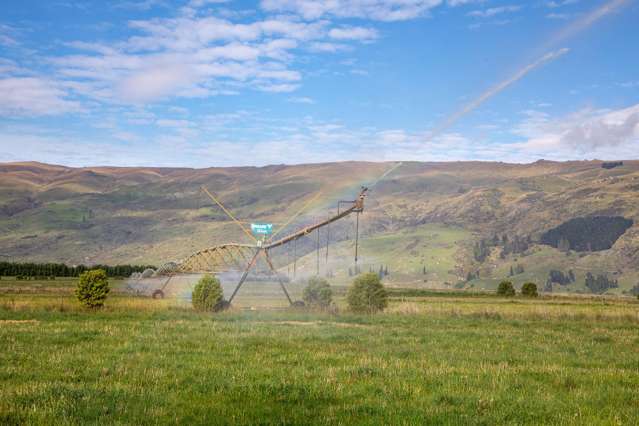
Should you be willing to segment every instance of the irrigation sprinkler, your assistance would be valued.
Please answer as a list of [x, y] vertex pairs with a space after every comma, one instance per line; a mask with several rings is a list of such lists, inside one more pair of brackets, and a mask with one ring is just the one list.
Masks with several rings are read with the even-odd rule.
[[[251, 238], [252, 242], [248, 244], [236, 243], [223, 244], [198, 251], [179, 262], [172, 262], [164, 265], [158, 269], [156, 275], [170, 275], [160, 290], [154, 293], [154, 297], [164, 297], [164, 291], [170, 280], [170, 276], [182, 273], [217, 273], [241, 269], [243, 272], [227, 303], [231, 303], [248, 277], [252, 269], [256, 267], [259, 258], [263, 257], [270, 271], [274, 275], [290, 305], [294, 306], [301, 304], [292, 300], [284, 282], [274, 266], [270, 254], [271, 250], [293, 244], [293, 274], [295, 278], [297, 266], [297, 240], [316, 231], [317, 271], [319, 275], [320, 257], [320, 229], [348, 216], [353, 213], [357, 213], [357, 224], [359, 220], [359, 215], [364, 209], [364, 200], [368, 189], [364, 186], [355, 200], [347, 201], [339, 201], [338, 213], [326, 219], [300, 229], [285, 236], [275, 239], [278, 234], [296, 217], [300, 215], [304, 208], [299, 211], [276, 232], [270, 235], [271, 226], [252, 224], [252, 232], [247, 229], [242, 222], [233, 215], [212, 192], [202, 186], [203, 192], [220, 207], [229, 218], [240, 227], [245, 234]], [[327, 232], [327, 243], [326, 261], [328, 262], [329, 233]], [[358, 238], [356, 230], [356, 239], [355, 257], [357, 263], [357, 246]], [[308, 206], [319, 195], [315, 195], [304, 207]], [[257, 231], [261, 238], [254, 236]], [[345, 209], [339, 209], [343, 205], [347, 205]]]

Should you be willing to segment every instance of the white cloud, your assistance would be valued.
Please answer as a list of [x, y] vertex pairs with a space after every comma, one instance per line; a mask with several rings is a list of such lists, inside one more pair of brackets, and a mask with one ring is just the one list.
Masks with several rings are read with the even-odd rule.
[[545, 3], [546, 7], [551, 8], [558, 8], [562, 7], [579, 3], [580, 0], [560, 0], [558, 1], [548, 1]]
[[175, 64], [168, 64], [165, 66], [159, 65], [142, 70], [127, 77], [117, 84], [117, 93], [121, 99], [134, 103], [143, 103], [163, 97], [173, 93], [178, 89], [186, 87], [192, 83], [193, 75], [193, 70], [186, 66]]
[[527, 118], [515, 129], [515, 133], [528, 139], [519, 145], [519, 149], [549, 158], [575, 158], [575, 155], [592, 158], [599, 157], [606, 158], [635, 156], [639, 149], [639, 104], [627, 108], [618, 110], [583, 110], [560, 119], [553, 120], [545, 113], [534, 111], [526, 111]]
[[488, 0], [447, 0], [447, 4], [452, 7], [454, 7], [466, 5], [470, 4], [483, 3], [487, 1]]
[[326, 1], [304, 0], [261, 0], [261, 7], [265, 10], [271, 12], [290, 12], [298, 14], [307, 20], [318, 19], [325, 16], [332, 16], [340, 18], [362, 18], [383, 21], [397, 21], [413, 19], [425, 15], [433, 8], [442, 4], [442, 0], [332, 0]]
[[15, 46], [19, 43], [16, 40], [9, 36], [5, 34], [0, 34], [0, 45], [3, 46]]
[[477, 10], [469, 12], [468, 15], [469, 16], [481, 18], [487, 18], [502, 14], [515, 12], [521, 9], [521, 6], [517, 5], [510, 5], [508, 6], [503, 6], [490, 8], [482, 10]]
[[309, 50], [313, 52], [320, 52], [320, 53], [324, 52], [333, 53], [343, 51], [347, 51], [351, 49], [349, 45], [339, 43], [323, 42], [314, 42], [309, 45]]
[[617, 84], [621, 87], [626, 88], [639, 88], [639, 80], [635, 81], [628, 81]]
[[139, 0], [137, 1], [122, 1], [114, 3], [112, 7], [116, 8], [141, 11], [147, 11], [153, 8], [158, 7], [170, 7], [166, 0]]
[[292, 92], [298, 89], [300, 85], [294, 84], [274, 84], [268, 83], [264, 84], [257, 85], [262, 91], [274, 93], [285, 93]]
[[20, 72], [21, 71], [20, 67], [16, 64], [16, 62], [8, 59], [2, 58], [0, 58], [0, 74], [5, 75], [13, 75]]
[[343, 27], [339, 28], [334, 28], [329, 31], [329, 37], [338, 40], [356, 40], [367, 41], [376, 39], [379, 35], [377, 30], [372, 28], [356, 27]]
[[[294, 91], [301, 85], [302, 74], [293, 68], [296, 54], [303, 50], [323, 54], [351, 50], [353, 41], [371, 42], [379, 36], [375, 29], [355, 26], [343, 26], [332, 28], [328, 20], [305, 22], [291, 16], [270, 16], [250, 22], [244, 19], [239, 24], [216, 16], [204, 16], [195, 13], [179, 15], [173, 18], [150, 19], [130, 21], [128, 26], [136, 33], [127, 39], [106, 44], [87, 41], [77, 41], [64, 44], [80, 53], [49, 58], [66, 87], [79, 95], [105, 102], [144, 104], [175, 97], [207, 97], [225, 94], [236, 94], [245, 88], [273, 93]], [[197, 2], [189, 7], [199, 7], [205, 2]]]
[[161, 127], [169, 127], [180, 128], [189, 127], [193, 126], [193, 123], [187, 120], [164, 119], [163, 119], [156, 120], [156, 124]]
[[10, 47], [14, 47], [19, 44], [15, 37], [16, 30], [8, 25], [0, 23], [0, 46]]
[[545, 16], [549, 19], [564, 20], [570, 19], [571, 15], [564, 13], [550, 13]]
[[[0, 129], [0, 145], [7, 148], [0, 153], [0, 161], [35, 160], [75, 165], [95, 165], [96, 158], [108, 165], [138, 165], [199, 167], [278, 164], [284, 160], [289, 164], [351, 159], [376, 161], [389, 160], [440, 161], [482, 160], [516, 162], [527, 162], [542, 158], [561, 160], [591, 158], [635, 158], [639, 142], [639, 104], [619, 111], [585, 110], [559, 120], [552, 120], [548, 114], [532, 110], [524, 112], [524, 120], [512, 131], [520, 138], [520, 142], [496, 142], [489, 139], [490, 132], [497, 130], [494, 126], [483, 126], [484, 135], [478, 140], [455, 133], [443, 133], [433, 138], [430, 131], [411, 131], [393, 128], [349, 127], [337, 121], [318, 121], [309, 116], [286, 119], [276, 119], [255, 111], [239, 111], [183, 120], [160, 119], [155, 121], [159, 132], [156, 136], [120, 130], [112, 126], [104, 127], [108, 140], [98, 137], [88, 143], [61, 131], [54, 136], [44, 136], [33, 130]], [[248, 151], [259, 151], [259, 156], [245, 156]], [[133, 142], [123, 145], [113, 140]]]
[[312, 98], [308, 97], [291, 97], [287, 99], [289, 102], [301, 104], [315, 104], [315, 102]]
[[196, 8], [205, 6], [213, 4], [218, 4], [227, 3], [231, 0], [191, 0], [188, 5], [190, 7], [194, 7]]
[[57, 115], [80, 110], [79, 103], [67, 99], [67, 93], [56, 86], [55, 83], [45, 79], [36, 77], [10, 77], [0, 79], [0, 115], [15, 116]]

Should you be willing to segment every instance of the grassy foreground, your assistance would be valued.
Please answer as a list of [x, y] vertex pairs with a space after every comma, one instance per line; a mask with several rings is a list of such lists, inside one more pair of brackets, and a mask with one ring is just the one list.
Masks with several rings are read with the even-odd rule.
[[289, 311], [239, 311], [213, 315], [197, 314], [178, 301], [115, 297], [98, 313], [80, 309], [69, 295], [17, 295], [0, 296], [0, 424], [312, 424], [639, 424], [639, 304], [631, 302], [561, 299], [532, 301], [499, 299], [494, 297], [403, 297], [394, 299], [387, 313], [375, 316], [334, 315]]

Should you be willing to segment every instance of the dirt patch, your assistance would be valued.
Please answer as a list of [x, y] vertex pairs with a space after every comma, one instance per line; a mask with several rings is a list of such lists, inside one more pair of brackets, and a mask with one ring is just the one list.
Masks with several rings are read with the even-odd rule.
[[336, 327], [347, 328], [366, 328], [370, 326], [360, 324], [348, 323], [337, 322], [323, 321], [275, 321], [273, 322], [259, 322], [257, 323], [266, 324], [288, 325], [309, 326], [316, 326], [327, 325]]

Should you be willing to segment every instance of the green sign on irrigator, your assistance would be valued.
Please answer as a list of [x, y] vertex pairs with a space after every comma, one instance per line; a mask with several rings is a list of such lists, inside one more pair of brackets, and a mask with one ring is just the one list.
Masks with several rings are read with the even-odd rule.
[[254, 235], [265, 236], [263, 235], [268, 235], [272, 234], [273, 225], [271, 224], [266, 224], [252, 223], [251, 226], [251, 230]]

